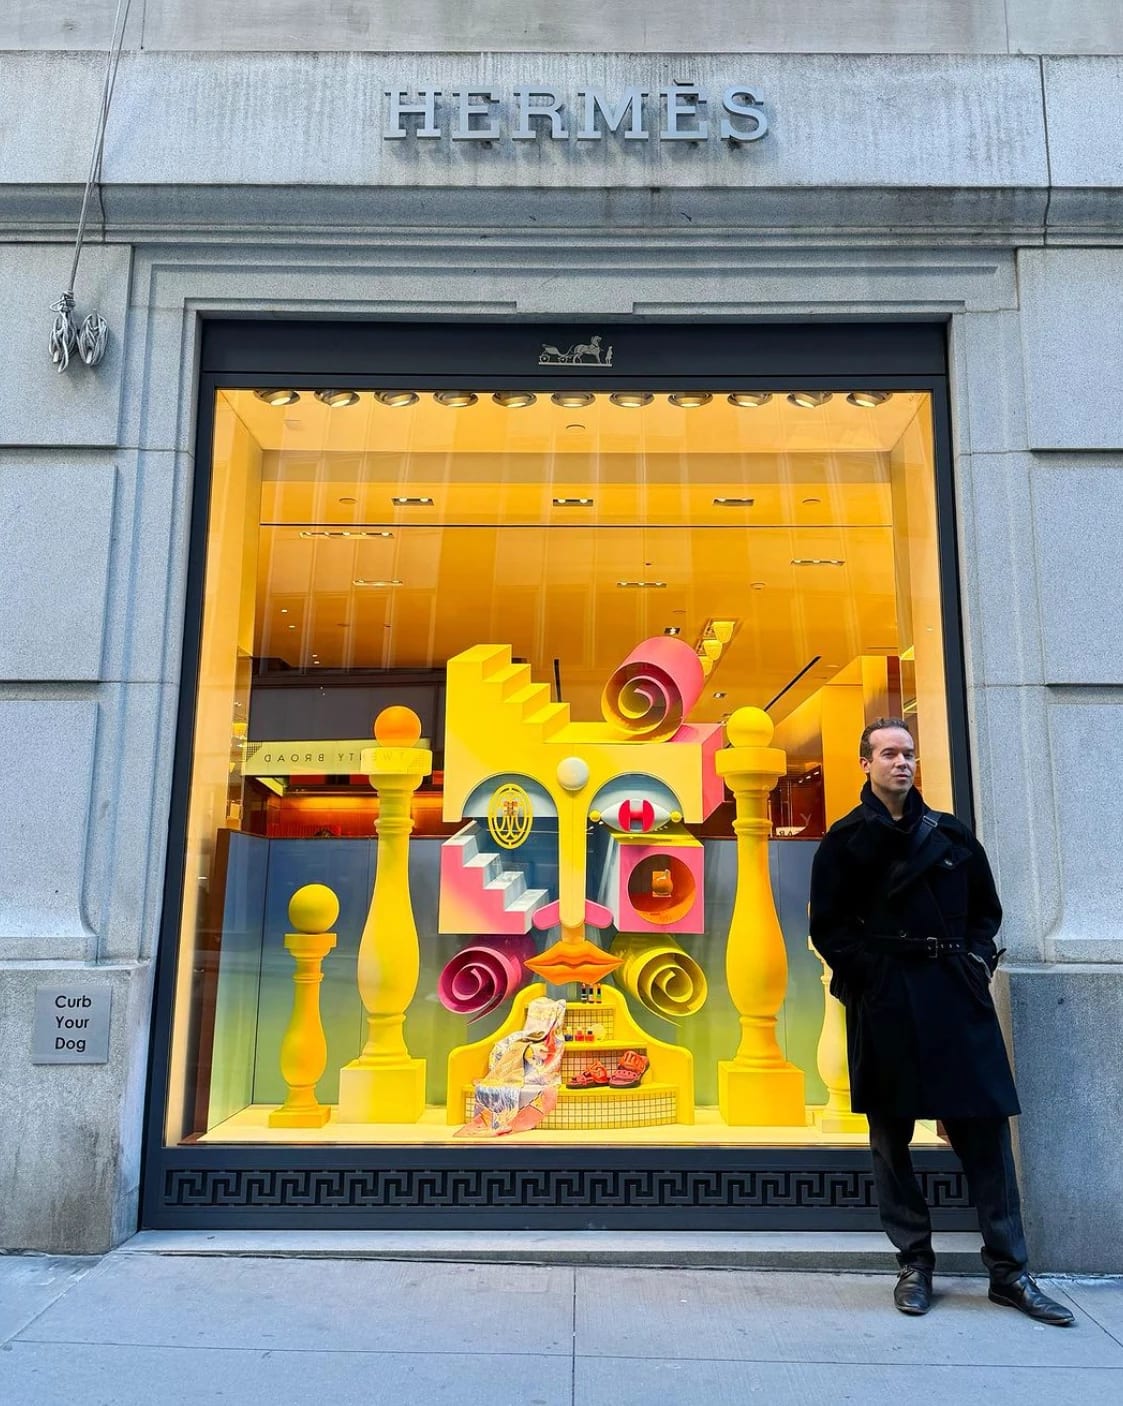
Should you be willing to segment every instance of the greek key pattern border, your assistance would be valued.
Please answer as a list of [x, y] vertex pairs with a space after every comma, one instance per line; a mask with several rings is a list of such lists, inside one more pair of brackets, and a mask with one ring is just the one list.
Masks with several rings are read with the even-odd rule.
[[[873, 1210], [877, 1204], [869, 1171], [840, 1169], [694, 1170], [671, 1171], [623, 1170], [273, 1169], [172, 1169], [165, 1171], [164, 1204], [169, 1208], [267, 1210], [503, 1210], [532, 1212], [590, 1207], [622, 1210], [699, 1209]], [[935, 1210], [968, 1208], [971, 1203], [961, 1170], [917, 1171], [929, 1205]]]

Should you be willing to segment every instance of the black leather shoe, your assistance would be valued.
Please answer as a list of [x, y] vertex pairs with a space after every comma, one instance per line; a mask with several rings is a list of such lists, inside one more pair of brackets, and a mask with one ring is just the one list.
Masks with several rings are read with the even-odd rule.
[[907, 1315], [919, 1316], [927, 1313], [931, 1306], [932, 1278], [932, 1270], [925, 1266], [906, 1266], [900, 1270], [894, 1292], [894, 1303], [898, 1310]]
[[1057, 1326], [1072, 1326], [1075, 1321], [1073, 1313], [1062, 1305], [1043, 1293], [1028, 1273], [1023, 1273], [1018, 1279], [1008, 1284], [990, 1284], [989, 1299], [996, 1304], [1016, 1308], [1034, 1320]]

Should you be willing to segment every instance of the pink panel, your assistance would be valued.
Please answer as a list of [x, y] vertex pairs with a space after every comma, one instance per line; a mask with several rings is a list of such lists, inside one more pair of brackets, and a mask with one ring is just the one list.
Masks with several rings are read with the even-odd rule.
[[[615, 891], [610, 895], [615, 923], [620, 931], [632, 932], [701, 933], [705, 927], [704, 878], [704, 849], [699, 845], [684, 846], [660, 845], [654, 836], [650, 845], [623, 844], [618, 846], [618, 863], [615, 870]], [[672, 892], [661, 898], [654, 894], [652, 881], [655, 870], [661, 875], [670, 870], [672, 877]]]

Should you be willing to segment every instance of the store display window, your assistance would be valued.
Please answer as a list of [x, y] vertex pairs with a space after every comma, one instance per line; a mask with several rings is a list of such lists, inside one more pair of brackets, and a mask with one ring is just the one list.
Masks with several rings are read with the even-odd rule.
[[[226, 386], [215, 393], [195, 692], [189, 746], [184, 883], [178, 929], [164, 1133], [167, 1144], [448, 1144], [502, 1140], [539, 1144], [861, 1144], [864, 1122], [848, 1110], [843, 1011], [829, 997], [805, 928], [809, 867], [823, 829], [857, 802], [857, 739], [868, 718], [903, 714], [916, 730], [924, 795], [936, 809], [953, 809], [931, 394], [837, 382], [828, 390], [622, 386], [610, 373], [610, 346], [584, 347], [580, 390], [552, 378], [523, 389], [360, 380], [336, 387]], [[544, 343], [544, 366], [573, 350]]]

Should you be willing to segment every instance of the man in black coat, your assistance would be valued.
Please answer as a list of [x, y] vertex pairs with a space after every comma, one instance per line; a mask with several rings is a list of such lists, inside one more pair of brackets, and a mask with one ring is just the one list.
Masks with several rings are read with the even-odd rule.
[[1000, 955], [994, 941], [1003, 915], [984, 849], [955, 817], [930, 811], [914, 786], [916, 759], [913, 739], [902, 718], [878, 718], [862, 732], [858, 760], [867, 777], [859, 806], [831, 827], [817, 851], [811, 877], [810, 930], [813, 943], [832, 970], [831, 991], [846, 1007], [852, 1108], [867, 1115], [880, 1216], [901, 1267], [893, 1297], [901, 1312], [920, 1315], [929, 1309], [934, 1262], [929, 1212], [911, 1162], [909, 1146], [917, 1118], [940, 1120], [963, 1166], [977, 1210], [992, 1301], [1019, 1309], [1041, 1322], [1068, 1326], [1074, 1315], [1042, 1293], [1029, 1274], [1008, 1119], [1020, 1111], [1007, 1054], [989, 985]]

